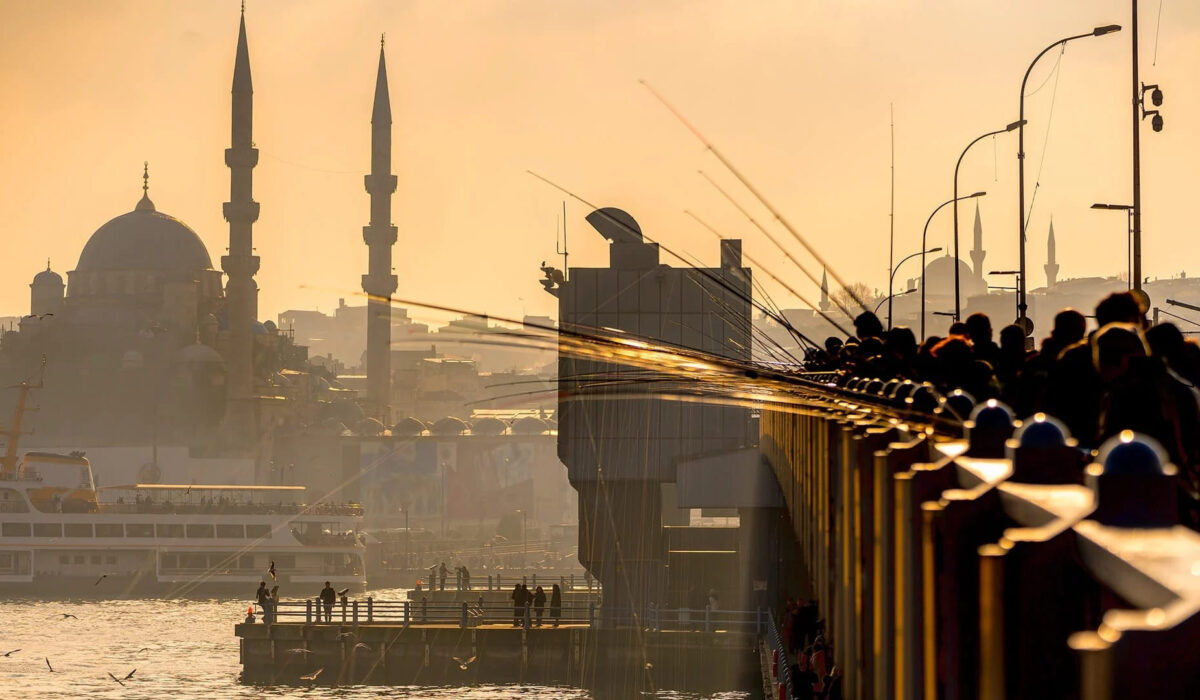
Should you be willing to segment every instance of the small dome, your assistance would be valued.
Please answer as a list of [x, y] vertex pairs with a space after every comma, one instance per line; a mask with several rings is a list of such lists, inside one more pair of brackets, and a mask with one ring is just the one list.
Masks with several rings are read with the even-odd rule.
[[955, 261], [957, 263], [961, 293], [967, 296], [986, 293], [986, 283], [974, 273], [966, 262], [956, 259], [949, 255], [945, 255], [928, 262], [925, 268], [925, 282], [927, 286], [927, 295], [943, 295], [954, 296], [954, 279]]
[[39, 272], [33, 279], [32, 286], [36, 287], [41, 286], [62, 287], [64, 284], [62, 277], [57, 273], [51, 270], [48, 263], [46, 270]]
[[421, 435], [427, 427], [419, 420], [411, 416], [403, 419], [392, 426], [391, 431], [394, 436], [399, 436], [412, 437]]
[[195, 343], [180, 349], [178, 356], [179, 361], [186, 364], [223, 364], [224, 360], [218, 351], [211, 347], [202, 343]]
[[431, 435], [441, 436], [460, 435], [466, 433], [469, 429], [468, 424], [458, 418], [452, 417], [445, 417], [433, 423], [430, 429]]
[[213, 268], [206, 246], [194, 231], [178, 219], [157, 211], [145, 196], [135, 211], [118, 216], [104, 224], [91, 236], [80, 255], [75, 272], [135, 270], [190, 273]]
[[541, 434], [547, 431], [549, 428], [545, 421], [535, 417], [528, 416], [515, 421], [512, 426], [512, 433], [522, 435], [530, 435]]

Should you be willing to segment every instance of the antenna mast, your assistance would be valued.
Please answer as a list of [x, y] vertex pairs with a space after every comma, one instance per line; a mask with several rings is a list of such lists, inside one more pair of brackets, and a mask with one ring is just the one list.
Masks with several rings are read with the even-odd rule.
[[890, 227], [889, 238], [889, 278], [888, 301], [888, 329], [892, 329], [892, 313], [893, 291], [891, 287], [891, 279], [894, 272], [894, 211], [895, 173], [894, 150], [894, 107], [891, 103], [889, 107], [890, 119], [891, 161], [890, 182], [890, 202], [889, 223]]
[[562, 245], [560, 250], [556, 239], [556, 254], [561, 255], [563, 259], [563, 276], [564, 282], [568, 277], [568, 256], [567, 233], [566, 210], [566, 203], [564, 199], [562, 203]]
[[0, 475], [10, 476], [16, 474], [17, 453], [20, 436], [25, 434], [21, 431], [29, 390], [43, 388], [46, 359], [43, 355], [37, 384], [32, 384], [28, 381], [23, 381], [15, 387], [18, 391], [17, 400], [11, 427], [5, 430], [0, 428], [0, 434], [6, 437], [6, 448], [4, 456], [0, 461]]

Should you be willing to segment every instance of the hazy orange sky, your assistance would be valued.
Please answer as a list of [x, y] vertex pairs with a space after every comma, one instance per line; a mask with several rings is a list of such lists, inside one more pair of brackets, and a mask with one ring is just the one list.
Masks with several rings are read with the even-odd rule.
[[[367, 255], [361, 232], [369, 214], [362, 176], [368, 168], [369, 120], [380, 32], [386, 32], [394, 131], [397, 295], [496, 314], [553, 313], [556, 303], [537, 284], [539, 262], [553, 258], [561, 195], [524, 172], [538, 170], [597, 204], [625, 207], [648, 235], [714, 264], [718, 245], [683, 209], [693, 209], [725, 233], [745, 237], [747, 251], [809, 294], [816, 291], [695, 172], [702, 167], [728, 186], [765, 223], [769, 216], [636, 81], [644, 77], [670, 98], [820, 249], [844, 277], [883, 289], [887, 280], [889, 102], [895, 109], [897, 258], [917, 249], [927, 213], [950, 196], [955, 158], [971, 138], [1016, 119], [1020, 79], [1031, 58], [1052, 40], [1118, 22], [1125, 32], [1071, 43], [1054, 77], [1055, 54], [1043, 59], [1029, 85], [1046, 85], [1027, 100], [1028, 192], [1042, 173], [1030, 225], [1031, 287], [1042, 285], [1047, 223], [1054, 218], [1062, 278], [1124, 271], [1125, 217], [1087, 208], [1094, 201], [1130, 201], [1129, 0], [881, 0], [513, 1], [249, 0], [246, 13], [255, 92], [255, 141], [262, 152], [254, 189], [263, 211], [255, 229], [263, 319], [289, 308], [330, 308], [359, 291]], [[131, 210], [140, 196], [142, 160], [150, 160], [152, 200], [200, 233], [217, 267], [229, 233], [220, 210], [228, 195], [229, 104], [239, 2], [0, 0], [0, 218], [5, 249], [0, 261], [0, 313], [28, 313], [28, 283], [49, 257], [60, 274], [74, 268], [87, 237], [108, 219]], [[1142, 0], [1142, 80], [1163, 85], [1165, 132], [1143, 131], [1144, 269], [1151, 277], [1200, 272], [1200, 249], [1193, 244], [1200, 136], [1200, 2], [1163, 0], [1158, 32], [1159, 1]], [[963, 166], [962, 189], [990, 192], [981, 202], [989, 270], [1016, 265], [1016, 135], [977, 145]], [[573, 265], [605, 265], [605, 242], [583, 222], [585, 206], [567, 204]], [[930, 228], [930, 245], [950, 246], [951, 218], [947, 209]], [[973, 205], [963, 205], [963, 258], [969, 248]]]

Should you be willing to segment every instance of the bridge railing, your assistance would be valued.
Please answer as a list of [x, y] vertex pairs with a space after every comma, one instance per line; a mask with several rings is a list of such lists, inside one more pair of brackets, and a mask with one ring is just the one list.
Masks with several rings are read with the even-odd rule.
[[760, 423], [762, 448], [772, 465], [792, 517], [793, 534], [826, 623], [825, 633], [850, 695], [866, 698], [1137, 697], [1200, 697], [1200, 665], [1193, 663], [1200, 637], [1200, 535], [1176, 524], [1173, 468], [1151, 474], [1108, 473], [1092, 456], [1063, 444], [1026, 444], [1012, 436], [1012, 426], [991, 427], [996, 416], [978, 422], [966, 441], [953, 422], [913, 410], [913, 404], [890, 401], [876, 381], [870, 391], [814, 385], [822, 406], [806, 411], [764, 409]]
[[[319, 599], [280, 601], [273, 605], [271, 624], [340, 625], [380, 624], [413, 625], [456, 625], [464, 628], [490, 624], [511, 624], [528, 628], [540, 626], [594, 624], [599, 607], [593, 603], [586, 604], [570, 603], [557, 608], [545, 607], [541, 615], [531, 605], [521, 608], [511, 605], [481, 602], [434, 603], [427, 600], [413, 601], [386, 601], [368, 597], [360, 599], [338, 599], [328, 610]], [[256, 612], [262, 613], [262, 607], [255, 606]], [[559, 615], [551, 614], [558, 609]], [[267, 622], [265, 614], [261, 621]]]

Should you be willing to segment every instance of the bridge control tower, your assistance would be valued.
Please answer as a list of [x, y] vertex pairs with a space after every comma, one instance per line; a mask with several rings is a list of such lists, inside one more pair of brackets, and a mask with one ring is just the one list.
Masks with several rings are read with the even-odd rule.
[[[579, 492], [579, 554], [581, 561], [605, 586], [601, 620], [608, 624], [628, 622], [632, 613], [642, 614], [649, 604], [696, 608], [695, 601], [705, 601], [711, 587], [728, 593], [738, 586], [734, 530], [720, 562], [702, 556], [676, 560], [684, 549], [699, 555], [714, 552], [685, 542], [689, 511], [681, 478], [691, 483], [692, 497], [703, 500], [704, 480], [681, 471], [696, 460], [738, 452], [757, 454], [757, 427], [747, 408], [684, 402], [659, 397], [665, 385], [644, 369], [560, 354], [559, 456], [568, 469], [570, 482]], [[603, 208], [589, 214], [586, 221], [610, 242], [610, 265], [603, 268], [572, 268], [558, 289], [560, 329], [587, 335], [621, 333], [659, 345], [673, 345], [740, 360], [750, 359], [751, 271], [741, 264], [741, 240], [722, 240], [719, 268], [673, 268], [659, 262], [659, 244], [645, 241], [638, 223], [621, 209]]]

